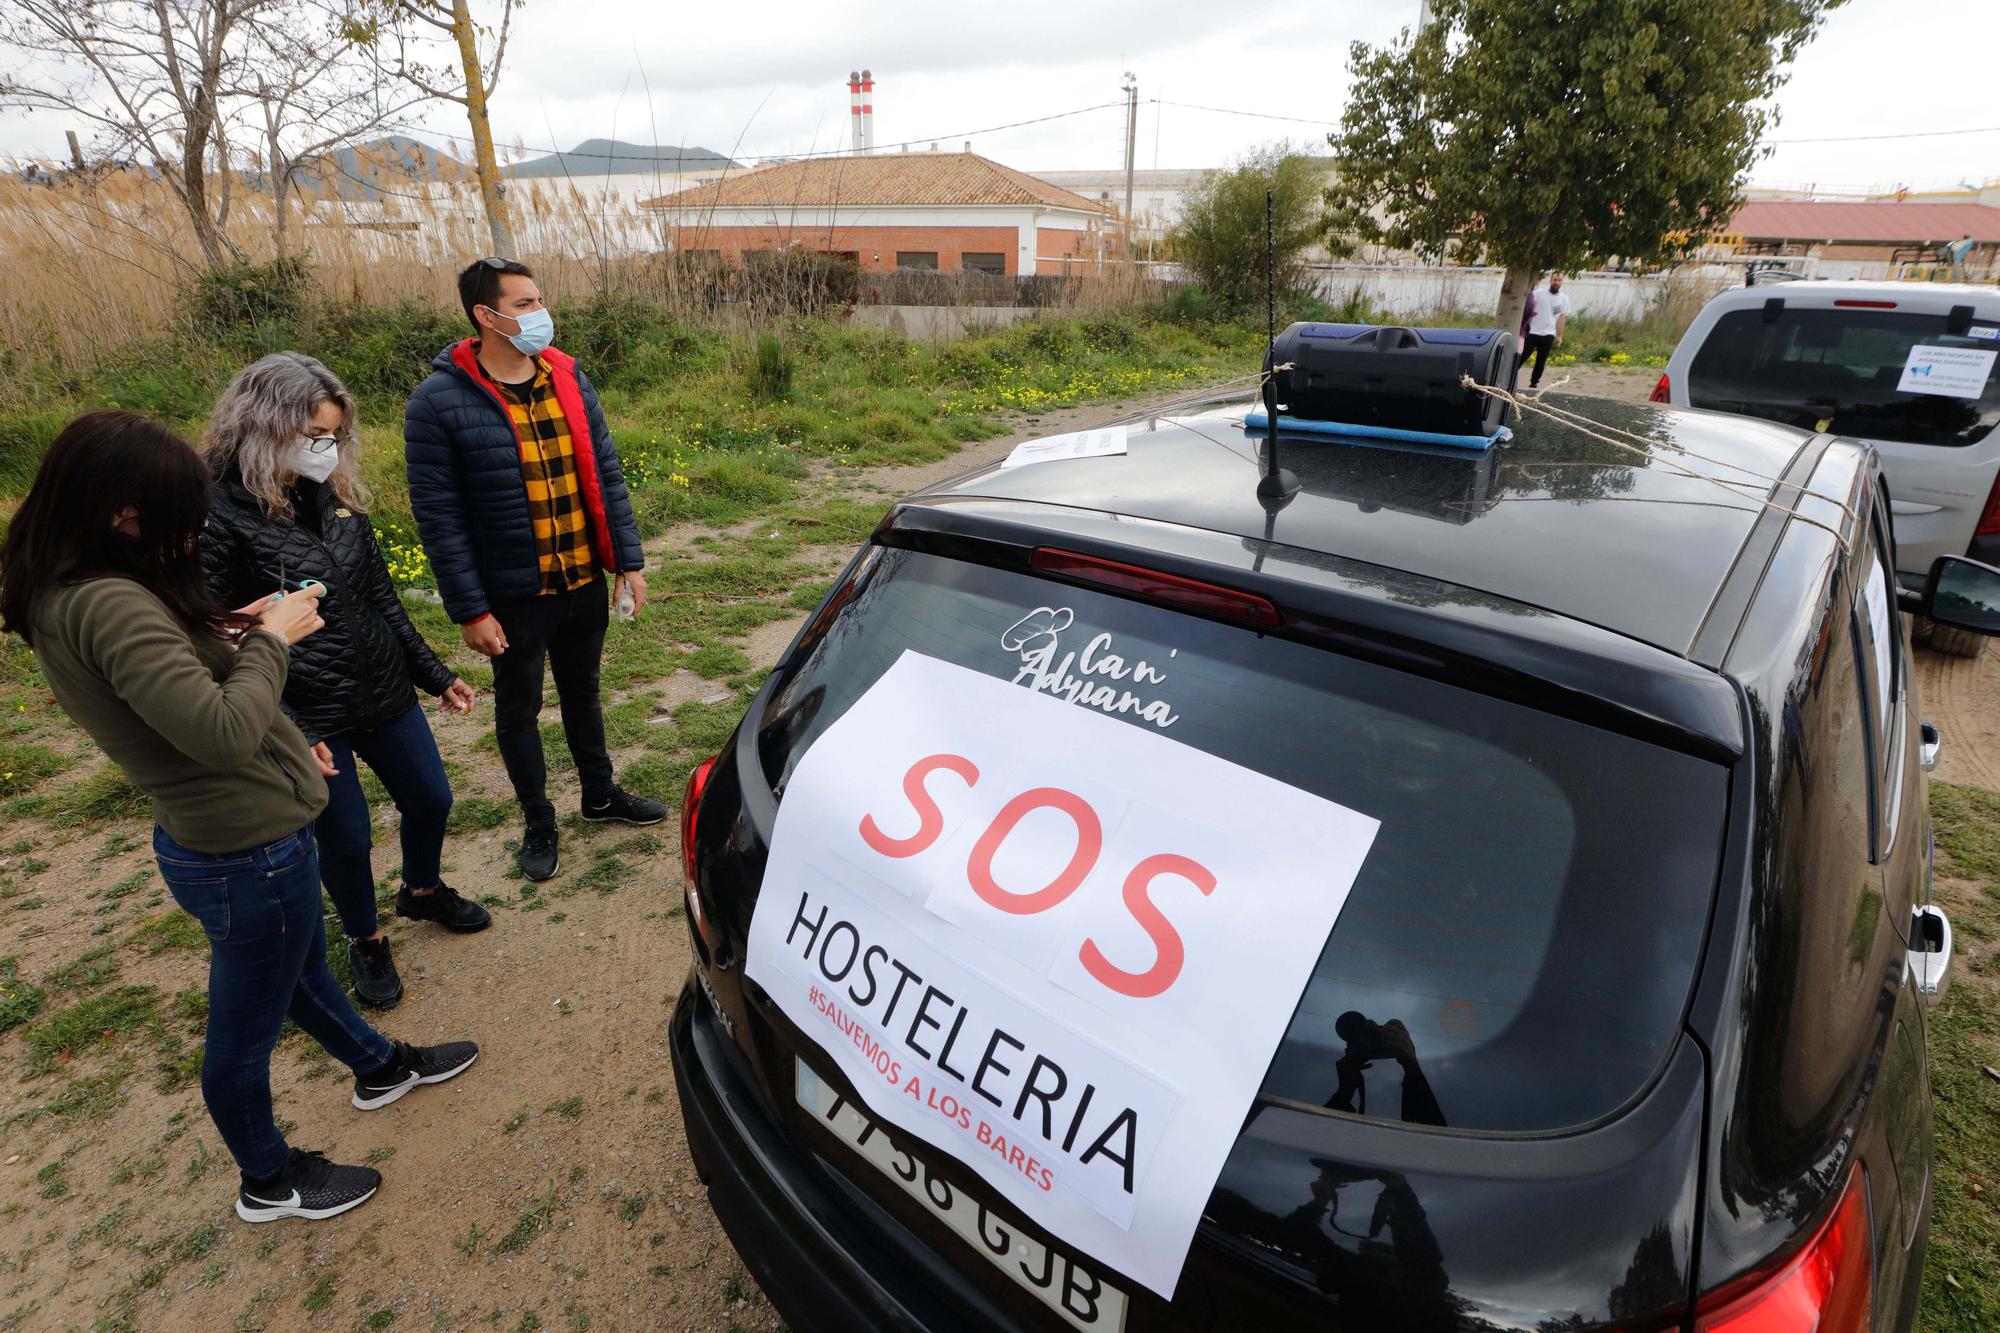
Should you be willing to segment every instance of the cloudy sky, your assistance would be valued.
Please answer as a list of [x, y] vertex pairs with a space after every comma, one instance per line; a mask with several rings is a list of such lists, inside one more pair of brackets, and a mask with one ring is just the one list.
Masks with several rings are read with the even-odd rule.
[[[1132, 70], [1142, 90], [1137, 155], [1140, 166], [1207, 167], [1275, 137], [1316, 145], [1344, 105], [1348, 42], [1387, 40], [1417, 16], [1418, 0], [1351, 0], [1238, 9], [1209, 0], [1154, 0], [1145, 7], [1088, 0], [1015, 0], [994, 7], [878, 0], [863, 6], [765, 0], [748, 10], [664, 6], [653, 0], [529, 0], [515, 16], [515, 36], [493, 110], [498, 140], [530, 152], [594, 137], [699, 145], [752, 158], [842, 147], [848, 133], [846, 72], [864, 64], [876, 74], [876, 144], [962, 145], [1026, 169], [1105, 169], [1122, 164], [1121, 72]], [[2000, 102], [1992, 97], [1991, 53], [2000, 47], [2000, 3], [1990, 0], [1850, 0], [1801, 58], [1783, 95], [1774, 153], [1753, 172], [1758, 183], [1935, 186], [2000, 178]], [[0, 111], [0, 154], [59, 154], [62, 123]], [[463, 150], [463, 116], [439, 107], [414, 126], [443, 148]], [[1050, 116], [1041, 124], [993, 128]]]

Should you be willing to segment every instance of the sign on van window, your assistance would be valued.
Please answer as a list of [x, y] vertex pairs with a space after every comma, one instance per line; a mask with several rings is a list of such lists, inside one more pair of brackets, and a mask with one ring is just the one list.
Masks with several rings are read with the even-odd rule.
[[1911, 347], [1898, 387], [1899, 392], [1972, 399], [1981, 398], [1999, 352], [1979, 349], [1920, 344]]
[[1079, 1251], [1171, 1298], [1199, 1217], [1379, 827], [1374, 819], [1145, 729], [917, 652], [908, 652], [804, 754], [786, 788], [749, 937], [746, 971], [835, 1063], [873, 1113], [962, 1161], [1023, 1214]]

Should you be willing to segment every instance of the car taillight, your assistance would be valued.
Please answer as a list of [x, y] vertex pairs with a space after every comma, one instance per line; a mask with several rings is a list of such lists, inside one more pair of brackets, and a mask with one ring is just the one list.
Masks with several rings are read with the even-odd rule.
[[1031, 564], [1036, 571], [1139, 597], [1147, 601], [1180, 607], [1197, 613], [1261, 627], [1276, 628], [1284, 622], [1276, 606], [1266, 598], [1227, 587], [1076, 552], [1044, 547], [1034, 551]]
[[2000, 476], [1997, 476], [1976, 529], [1977, 535], [1986, 536], [2000, 534]]
[[1649, 401], [1656, 404], [1671, 404], [1671, 384], [1669, 374], [1663, 373], [1650, 394]]
[[711, 758], [701, 762], [690, 775], [685, 793], [680, 823], [682, 854], [688, 912], [701, 940], [712, 951], [715, 945], [696, 875], [694, 852], [699, 802], [716, 759]]
[[1774, 1273], [1756, 1275], [1747, 1285], [1723, 1290], [1697, 1314], [1695, 1333], [1865, 1333], [1870, 1328], [1872, 1305], [1872, 1253], [1865, 1171], [1857, 1166], [1833, 1214], [1803, 1248]]

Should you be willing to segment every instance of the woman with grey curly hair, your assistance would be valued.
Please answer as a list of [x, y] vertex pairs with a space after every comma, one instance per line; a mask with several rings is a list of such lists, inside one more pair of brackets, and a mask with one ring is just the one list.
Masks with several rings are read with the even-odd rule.
[[369, 764], [401, 813], [402, 886], [396, 897], [396, 914], [466, 932], [490, 925], [489, 913], [442, 882], [440, 857], [452, 795], [431, 729], [415, 697], [415, 685], [439, 697], [445, 711], [470, 712], [475, 692], [442, 661], [410, 621], [390, 577], [366, 511], [355, 400], [334, 373], [309, 356], [286, 351], [263, 357], [240, 373], [217, 402], [204, 442], [215, 479], [201, 545], [209, 585], [226, 604], [239, 605], [274, 587], [289, 592], [319, 586], [325, 629], [292, 649], [282, 705], [304, 733], [327, 780], [330, 801], [315, 823], [323, 883], [343, 922], [357, 998], [380, 1009], [396, 1004], [404, 991], [376, 912], [368, 803], [356, 771], [357, 760]]

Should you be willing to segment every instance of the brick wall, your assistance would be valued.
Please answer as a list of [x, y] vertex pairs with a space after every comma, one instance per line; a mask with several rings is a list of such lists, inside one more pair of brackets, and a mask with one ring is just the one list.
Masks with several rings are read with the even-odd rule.
[[1098, 258], [1096, 237], [1087, 230], [1043, 227], [1037, 229], [1037, 272], [1041, 274], [1080, 274], [1088, 266], [1094, 266]]
[[676, 227], [676, 249], [718, 251], [726, 264], [739, 265], [744, 251], [783, 249], [795, 245], [800, 249], [854, 255], [863, 271], [886, 272], [896, 269], [898, 252], [935, 252], [940, 272], [960, 272], [964, 253], [999, 253], [1009, 275], [1018, 273], [1018, 232], [1013, 227], [842, 227], [808, 233], [801, 229], [773, 226]]

